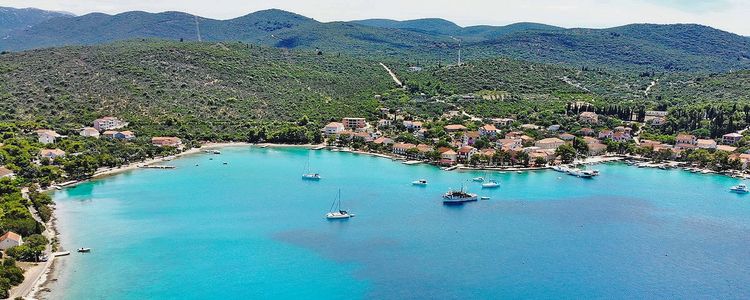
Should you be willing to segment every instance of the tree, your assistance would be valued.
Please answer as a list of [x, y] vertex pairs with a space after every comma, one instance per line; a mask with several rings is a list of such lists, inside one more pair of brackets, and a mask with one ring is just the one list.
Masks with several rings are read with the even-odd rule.
[[576, 151], [572, 146], [568, 144], [564, 144], [564, 145], [559, 146], [555, 151], [556, 156], [560, 157], [564, 164], [565, 163], [570, 163], [574, 161], [576, 156]]

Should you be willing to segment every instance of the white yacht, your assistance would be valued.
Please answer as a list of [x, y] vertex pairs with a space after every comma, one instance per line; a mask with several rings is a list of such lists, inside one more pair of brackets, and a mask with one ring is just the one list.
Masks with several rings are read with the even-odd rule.
[[415, 181], [414, 182], [413, 180], [412, 185], [421, 186], [426, 186], [428, 182], [427, 181], [426, 179], [420, 179]]
[[341, 196], [340, 189], [337, 196], [337, 198], [333, 203], [331, 207], [325, 217], [330, 220], [341, 219], [348, 219], [355, 216], [349, 212], [345, 210], [341, 210]]
[[747, 185], [740, 183], [742, 184], [739, 184], [730, 188], [730, 191], [736, 193], [742, 193], [742, 194], [750, 192], [750, 190], [747, 186]]
[[496, 180], [492, 180], [492, 179], [482, 184], [482, 188], [496, 188], [500, 186], [500, 185]]

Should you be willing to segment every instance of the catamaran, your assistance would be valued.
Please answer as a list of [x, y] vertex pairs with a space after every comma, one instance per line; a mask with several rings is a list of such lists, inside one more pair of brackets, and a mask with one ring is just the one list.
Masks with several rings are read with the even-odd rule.
[[305, 167], [303, 175], [302, 174], [302, 179], [307, 180], [319, 180], [322, 178], [319, 173], [316, 173], [310, 172], [310, 159], [308, 154], [308, 159], [305, 165]]
[[326, 218], [330, 220], [337, 219], [347, 219], [355, 216], [352, 214], [346, 211], [341, 209], [341, 194], [339, 189], [338, 193], [337, 198], [333, 203], [329, 211], [326, 215]]
[[443, 195], [443, 204], [460, 204], [466, 202], [477, 201], [478, 199], [477, 194], [468, 193], [462, 188], [459, 190], [450, 190]]

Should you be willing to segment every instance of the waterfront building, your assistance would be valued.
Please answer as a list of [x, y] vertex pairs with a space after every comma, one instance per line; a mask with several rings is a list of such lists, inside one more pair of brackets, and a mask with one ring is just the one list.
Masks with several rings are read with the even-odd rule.
[[344, 131], [345, 130], [344, 125], [344, 124], [337, 122], [330, 122], [323, 128], [323, 132], [327, 135], [333, 135], [338, 134]]

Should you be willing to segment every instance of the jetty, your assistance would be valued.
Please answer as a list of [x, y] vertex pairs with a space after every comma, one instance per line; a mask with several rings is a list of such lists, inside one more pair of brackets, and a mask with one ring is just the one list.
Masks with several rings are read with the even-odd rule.
[[141, 165], [143, 166], [139, 166], [139, 168], [150, 169], [175, 169], [176, 167], [177, 166], [165, 165]]

